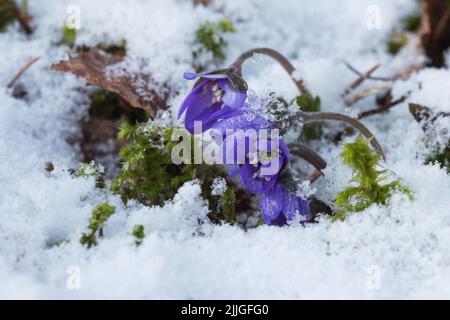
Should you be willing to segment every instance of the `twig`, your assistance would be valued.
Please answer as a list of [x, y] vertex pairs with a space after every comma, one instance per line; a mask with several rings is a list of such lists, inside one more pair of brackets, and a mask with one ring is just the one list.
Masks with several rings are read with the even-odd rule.
[[398, 73], [392, 77], [392, 81], [395, 81], [401, 79], [405, 80], [409, 78], [411, 75], [412, 74], [419, 71], [423, 68], [423, 64], [422, 63], [418, 63], [410, 66], [405, 70]]
[[401, 96], [399, 99], [392, 101], [381, 107], [365, 111], [359, 114], [358, 119], [360, 119], [376, 114], [382, 113], [387, 111], [393, 107], [405, 101], [407, 97], [410, 94], [408, 94]]
[[25, 63], [14, 76], [8, 83], [6, 87], [11, 88], [15, 83], [22, 75], [24, 73], [38, 60], [39, 60], [40, 57], [34, 57], [36, 58], [32, 58]]
[[[361, 77], [362, 76], [364, 76], [364, 73], [360, 72], [349, 63], [345, 61], [342, 62], [346, 65], [346, 67], [357, 75]], [[371, 76], [371, 74], [370, 74], [365, 78], [371, 80], [383, 81], [387, 81], [392, 80], [388, 77], [381, 77]], [[375, 65], [377, 66], [376, 70], [377, 69], [379, 65]], [[371, 70], [370, 68], [369, 71]]]
[[343, 95], [342, 93], [342, 97], [346, 96], [348, 94], [363, 83], [367, 78], [371, 76], [371, 74], [379, 68], [380, 64], [378, 64], [371, 68], [363, 74], [359, 73], [359, 72], [348, 64], [346, 65], [350, 68], [351, 67], [351, 70], [357, 71], [359, 74], [359, 78], [354, 81], [354, 82], [350, 84], [350, 86], [345, 89]]
[[376, 94], [383, 91], [387, 89], [391, 89], [394, 85], [394, 81], [390, 81], [388, 82], [380, 83], [368, 88], [362, 90], [351, 96], [344, 101], [345, 105], [349, 107], [350, 106], [368, 96]]

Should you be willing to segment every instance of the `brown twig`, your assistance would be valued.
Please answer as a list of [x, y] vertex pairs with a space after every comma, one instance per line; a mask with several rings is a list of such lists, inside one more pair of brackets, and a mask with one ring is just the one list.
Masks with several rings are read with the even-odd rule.
[[361, 73], [354, 68], [348, 63], [345, 63], [348, 68], [353, 71], [359, 75], [359, 78], [358, 78], [345, 89], [343, 94], [340, 96], [344, 97], [359, 86], [367, 79], [380, 67], [380, 64], [375, 65], [364, 73]]
[[18, 9], [16, 14], [17, 20], [22, 28], [25, 32], [28, 35], [32, 34], [33, 31], [28, 22], [30, 19], [30, 17], [25, 13], [21, 10]]
[[408, 95], [409, 94], [401, 96], [399, 99], [390, 102], [383, 106], [382, 107], [369, 110], [362, 112], [358, 115], [358, 119], [360, 119], [373, 115], [382, 113], [387, 111], [393, 107], [405, 101]]
[[34, 57], [36, 58], [32, 58], [25, 63], [18, 71], [10, 81], [8, 82], [7, 87], [10, 88], [11, 88], [22, 75], [24, 73], [38, 60], [39, 60], [40, 57]]
[[345, 105], [348, 107], [361, 100], [364, 98], [392, 88], [394, 84], [394, 81], [390, 81], [388, 82], [380, 83], [370, 87], [364, 89], [351, 96], [344, 101]]

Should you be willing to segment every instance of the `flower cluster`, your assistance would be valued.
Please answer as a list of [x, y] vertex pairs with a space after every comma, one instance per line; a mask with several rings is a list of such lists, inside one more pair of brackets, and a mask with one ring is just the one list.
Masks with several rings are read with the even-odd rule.
[[208, 74], [185, 73], [184, 78], [189, 80], [200, 79], [197, 84], [183, 102], [178, 115], [179, 119], [185, 113], [184, 123], [185, 127], [191, 134], [204, 132], [211, 129], [211, 135], [218, 144], [224, 163], [231, 165], [229, 176], [239, 175], [242, 185], [253, 193], [260, 196], [259, 203], [262, 215], [266, 224], [284, 225], [298, 215], [307, 220], [311, 219], [308, 200], [293, 194], [282, 182], [280, 177], [289, 165], [290, 157], [289, 149], [279, 136], [277, 125], [265, 117], [263, 110], [265, 106], [261, 103], [259, 110], [254, 111], [254, 106], [249, 107], [247, 86], [238, 74], [228, 71], [224, 73]]

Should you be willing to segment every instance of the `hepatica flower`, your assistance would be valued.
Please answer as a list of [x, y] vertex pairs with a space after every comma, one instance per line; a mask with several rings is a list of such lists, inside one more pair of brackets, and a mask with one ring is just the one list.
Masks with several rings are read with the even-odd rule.
[[233, 175], [239, 174], [241, 182], [245, 188], [255, 194], [260, 195], [260, 200], [259, 204], [263, 218], [266, 224], [271, 225], [271, 224], [282, 225], [293, 219], [295, 215], [299, 215], [306, 220], [310, 220], [310, 215], [308, 201], [291, 193], [280, 181], [280, 175], [289, 163], [290, 157], [289, 150], [281, 138], [271, 138], [271, 132], [269, 128], [262, 137], [260, 136], [261, 130], [254, 130], [259, 125], [265, 123], [261, 119], [255, 118], [256, 123], [250, 123], [236, 117], [215, 124], [214, 129], [221, 128], [219, 129], [228, 128], [232, 124], [238, 124], [245, 125], [246, 130], [236, 132], [228, 135], [222, 144], [221, 150], [223, 153], [222, 158], [225, 163], [234, 165], [228, 174]]
[[263, 106], [271, 99], [263, 98], [259, 99], [252, 94], [247, 100], [247, 87], [241, 78], [235, 74], [207, 74], [185, 73], [184, 78], [190, 80], [200, 78], [201, 82], [193, 89], [183, 102], [178, 115], [179, 119], [185, 113], [185, 128], [193, 135], [196, 121], [201, 121], [202, 130], [194, 133], [201, 133], [212, 128], [211, 134], [215, 141], [219, 144], [220, 156], [224, 164], [231, 165], [230, 176], [239, 175], [243, 186], [251, 192], [260, 196], [260, 207], [263, 218], [266, 224], [284, 225], [296, 215], [300, 215], [307, 221], [310, 217], [308, 201], [291, 193], [280, 181], [280, 176], [289, 163], [290, 159], [289, 149], [279, 136], [276, 125], [264, 117]]
[[280, 225], [284, 225], [289, 221], [293, 219], [295, 215], [300, 215], [305, 220], [310, 220], [310, 214], [309, 205], [307, 200], [293, 194], [285, 187], [281, 183], [277, 182], [269, 191], [262, 193], [259, 204], [265, 223], [269, 225], [273, 224]]
[[186, 72], [183, 77], [188, 80], [193, 80], [199, 78], [203, 80], [191, 91], [182, 104], [178, 115], [179, 119], [185, 112], [185, 127], [190, 133], [194, 133], [194, 122], [201, 121], [202, 127], [201, 133], [207, 130], [218, 121], [239, 113], [239, 109], [244, 103], [247, 97], [247, 88], [244, 81], [234, 74], [201, 74]]

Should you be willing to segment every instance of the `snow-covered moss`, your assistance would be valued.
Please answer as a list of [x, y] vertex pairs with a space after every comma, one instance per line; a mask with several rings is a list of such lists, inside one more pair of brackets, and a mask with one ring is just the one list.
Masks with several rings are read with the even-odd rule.
[[349, 186], [337, 194], [334, 200], [336, 208], [336, 214], [332, 219], [344, 219], [347, 214], [351, 212], [359, 212], [364, 210], [373, 204], [385, 205], [392, 195], [395, 190], [407, 194], [412, 199], [413, 195], [411, 190], [405, 186], [397, 179], [389, 183], [382, 184], [388, 177], [386, 170], [380, 168], [380, 160], [381, 156], [369, 146], [369, 141], [359, 136], [354, 142], [345, 144], [340, 156], [344, 164], [353, 169], [353, 175], [350, 181], [357, 185]]

